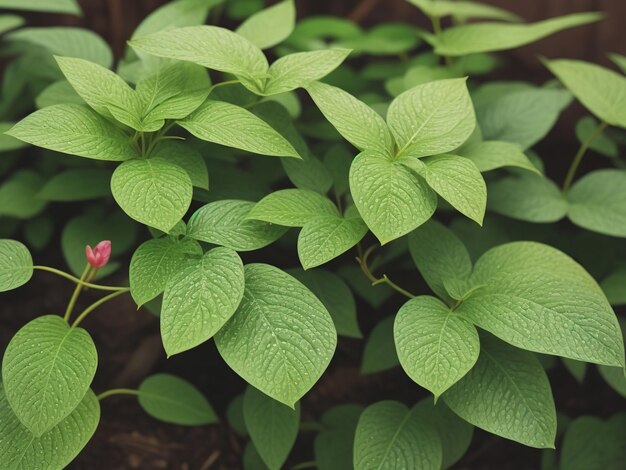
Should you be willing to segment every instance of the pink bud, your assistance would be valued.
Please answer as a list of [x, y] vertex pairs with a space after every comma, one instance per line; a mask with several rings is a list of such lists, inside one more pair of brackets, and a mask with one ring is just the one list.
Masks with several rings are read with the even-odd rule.
[[101, 268], [107, 264], [109, 260], [111, 252], [111, 243], [109, 240], [105, 240], [98, 243], [93, 249], [88, 244], [86, 247], [86, 257], [88, 262], [93, 268], [97, 269]]

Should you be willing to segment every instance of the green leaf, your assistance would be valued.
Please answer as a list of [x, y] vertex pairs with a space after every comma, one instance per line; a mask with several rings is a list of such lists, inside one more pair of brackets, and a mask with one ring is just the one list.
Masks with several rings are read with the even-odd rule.
[[469, 19], [489, 19], [515, 22], [521, 20], [518, 16], [506, 10], [491, 5], [470, 1], [422, 0], [407, 0], [420, 9], [426, 16], [439, 18], [448, 16], [452, 16], [458, 21], [463, 22]]
[[608, 55], [611, 60], [620, 68], [623, 73], [626, 73], [626, 56], [620, 54], [614, 53], [609, 53]]
[[284, 0], [250, 16], [237, 28], [236, 33], [247, 39], [261, 49], [267, 49], [273, 47], [282, 42], [291, 34], [295, 26], [296, 14], [295, 4], [293, 0]]
[[356, 53], [376, 55], [399, 55], [409, 52], [420, 44], [420, 40], [415, 27], [411, 25], [399, 22], [393, 22], [375, 26], [365, 33], [360, 32], [352, 36], [342, 38], [339, 42], [340, 45], [353, 49]]
[[516, 48], [534, 42], [563, 30], [597, 21], [602, 18], [602, 14], [593, 12], [577, 13], [549, 19], [533, 23], [522, 24], [490, 23], [478, 23], [463, 25], [445, 29], [435, 42], [435, 53], [444, 56], [460, 56], [475, 53], [505, 50]]
[[0, 0], [0, 8], [4, 8], [18, 10], [33, 11], [53, 13], [62, 13], [74, 15], [81, 15], [81, 10], [76, 0]]
[[350, 174], [350, 189], [359, 212], [370, 229], [379, 240], [383, 244], [400, 237], [413, 230], [430, 218], [436, 209], [437, 199], [435, 194], [421, 177], [410, 170], [400, 162], [377, 152], [366, 151], [359, 154], [352, 163]]
[[513, 242], [489, 250], [476, 263], [469, 283], [477, 289], [455, 310], [477, 325], [515, 346], [542, 353], [558, 355], [588, 362], [617, 366], [624, 365], [624, 345], [617, 319], [600, 288], [590, 275], [575, 261], [563, 253], [549, 246], [531, 242]]
[[288, 141], [268, 124], [244, 108], [224, 102], [207, 100], [201, 107], [188, 117], [177, 123], [199, 139], [263, 155], [300, 158], [299, 154]]
[[129, 271], [129, 278], [131, 294], [137, 305], [140, 306], [153, 299], [164, 291], [168, 279], [174, 274], [184, 269], [190, 262], [190, 258], [202, 256], [202, 249], [198, 243], [191, 239], [176, 240], [169, 237], [158, 239], [149, 240], [140, 245], [134, 253], [130, 262]]
[[24, 20], [22, 17], [15, 15], [10, 15], [4, 14], [0, 16], [0, 35], [6, 32], [19, 27], [24, 24]]
[[570, 204], [568, 216], [572, 222], [579, 226], [595, 232], [618, 237], [626, 237], [626, 185], [626, 171], [613, 169], [596, 170], [586, 175], [574, 184], [567, 194], [567, 198]]
[[419, 385], [431, 391], [436, 399], [444, 392], [463, 377], [476, 363], [480, 349], [478, 334], [474, 326], [435, 297], [420, 296], [410, 300], [401, 307], [397, 314], [394, 326], [394, 337], [400, 363], [408, 376]]
[[218, 421], [216, 414], [206, 398], [189, 382], [169, 374], [162, 374], [151, 375], [141, 383], [138, 390], [138, 397], [139, 403], [146, 413], [161, 421], [182, 425], [194, 426], [214, 423]]
[[503, 178], [490, 184], [488, 190], [488, 208], [497, 213], [516, 219], [538, 223], [546, 223], [555, 222], [562, 219], [568, 213], [568, 202], [554, 182], [540, 175], [523, 172], [517, 175]]
[[177, 165], [163, 158], [152, 158], [150, 159], [136, 159], [125, 162], [116, 168], [111, 180], [111, 188], [114, 198], [123, 210], [132, 218], [149, 226], [157, 228], [167, 233], [184, 215], [189, 207], [192, 197], [192, 184], [187, 172]]
[[424, 160], [425, 164], [419, 174], [425, 179], [429, 186], [454, 207], [469, 218], [482, 225], [487, 202], [487, 190], [485, 182], [476, 165], [468, 158], [445, 154], [434, 156]]
[[110, 68], [113, 63], [113, 55], [109, 47], [102, 37], [89, 30], [75, 27], [47, 27], [37, 27], [23, 28], [5, 37], [12, 41], [21, 41], [44, 48], [55, 55], [74, 57], [94, 62], [106, 68]]
[[316, 463], [319, 470], [341, 470], [353, 467], [353, 458], [354, 438], [359, 417], [363, 410], [361, 406], [353, 404], [345, 404], [336, 406], [325, 412], [322, 416], [320, 421], [324, 429], [317, 434], [314, 443], [314, 450]]
[[60, 152], [99, 160], [122, 161], [137, 157], [137, 151], [130, 139], [124, 132], [86, 107], [74, 104], [62, 104], [47, 107], [39, 110], [24, 118], [13, 127], [6, 134], [33, 145]]
[[397, 155], [402, 156], [420, 157], [448, 152], [458, 147], [470, 137], [476, 125], [476, 120], [471, 99], [467, 90], [466, 79], [454, 79], [440, 80], [419, 85], [403, 93], [394, 99], [388, 108], [388, 120], [389, 126], [399, 148]]
[[358, 323], [356, 303], [352, 292], [346, 283], [338, 276], [332, 272], [319, 269], [304, 271], [299, 269], [289, 270], [289, 273], [301, 282], [314, 293], [327, 309], [331, 316], [338, 334], [344, 336], [356, 338], [362, 338], [362, 334]]
[[462, 280], [469, 278], [472, 270], [472, 264], [469, 253], [459, 238], [450, 230], [440, 223], [434, 220], [430, 220], [411, 233], [408, 238], [411, 256], [420, 273], [430, 288], [441, 298], [447, 300], [452, 299], [444, 286], [444, 281], [453, 279]]
[[38, 173], [34, 171], [26, 169], [17, 171], [8, 178], [0, 187], [0, 215], [12, 217], [20, 219], [28, 219], [33, 217], [42, 211], [47, 202], [38, 197], [39, 192], [44, 184], [44, 178]]
[[356, 431], [354, 446], [354, 470], [363, 470], [389, 468], [437, 469], [441, 467], [442, 457], [441, 443], [437, 434], [430, 426], [425, 425], [421, 421], [415, 407], [410, 409], [403, 404], [393, 401], [382, 401], [369, 406], [361, 414]]
[[60, 469], [65, 468], [87, 444], [93, 435], [98, 425], [100, 418], [100, 410], [99, 403], [92, 391], [88, 390], [78, 405], [63, 420], [39, 437], [34, 436], [27, 428], [23, 426], [13, 412], [0, 385], [0, 439], [3, 444], [0, 448], [0, 467], [7, 469], [33, 469], [37, 468]]
[[60, 104], [80, 104], [84, 105], [85, 101], [79, 96], [67, 80], [63, 79], [55, 82], [46, 87], [35, 99], [36, 108], [40, 109], [49, 106]]
[[28, 282], [32, 276], [33, 272], [33, 263], [31, 255], [27, 247], [18, 241], [6, 239], [0, 239], [0, 292], [8, 291], [16, 288]]
[[443, 396], [445, 403], [460, 417], [480, 428], [499, 436], [519, 442], [530, 447], [545, 448], [553, 448], [556, 432], [556, 414], [549, 382], [542, 366], [533, 354], [510, 346], [488, 335], [482, 335], [481, 340], [481, 349], [479, 359], [472, 370]]
[[578, 383], [582, 383], [584, 379], [587, 369], [588, 364], [585, 362], [577, 361], [572, 359], [566, 358], [562, 358], [562, 361], [565, 367], [571, 375], [575, 378]]
[[169, 140], [159, 142], [151, 153], [149, 158], [160, 157], [183, 168], [188, 174], [194, 187], [209, 189], [209, 177], [207, 167], [205, 161], [200, 152], [185, 143]]
[[111, 193], [110, 188], [111, 171], [105, 169], [87, 168], [75, 168], [66, 170], [51, 177], [38, 193], [37, 196], [42, 199], [48, 201], [81, 201], [106, 197], [110, 197]]
[[262, 248], [272, 243], [281, 237], [287, 231], [286, 227], [247, 218], [256, 204], [248, 201], [230, 200], [222, 200], [207, 204], [196, 211], [189, 220], [188, 236], [201, 241], [231, 248], [237, 251], [249, 251]]
[[233, 316], [242, 299], [244, 292], [244, 270], [242, 262], [237, 253], [228, 248], [219, 247], [209, 251], [200, 259], [181, 270], [172, 274], [166, 285], [160, 319], [162, 340], [168, 357], [190, 349], [208, 340]]
[[626, 291], [624, 287], [626, 284], [626, 267], [621, 267], [602, 280], [601, 287], [612, 306], [626, 305]]
[[61, 317], [54, 315], [47, 315], [35, 319], [28, 323], [17, 332], [7, 347], [2, 364], [2, 376], [6, 397], [16, 415], [24, 426], [30, 430], [35, 437], [40, 437], [63, 420], [80, 404], [88, 390], [95, 373], [97, 365], [97, 351], [89, 334], [83, 328], [71, 328]]
[[296, 402], [296, 408], [292, 409], [260, 392], [252, 386], [248, 386], [244, 396], [243, 411], [245, 423], [253, 443], [264, 463], [272, 470], [277, 470], [282, 467], [294, 444], [297, 436], [300, 422], [300, 404]]
[[263, 461], [252, 441], [248, 441], [245, 447], [242, 459], [243, 470], [269, 470], [267, 466]]
[[272, 64], [268, 72], [268, 78], [263, 89], [259, 90], [265, 95], [274, 95], [310, 85], [314, 81], [321, 79], [333, 71], [343, 62], [350, 52], [350, 49], [344, 49], [337, 48], [332, 49], [290, 54], [282, 57]]
[[5, 152], [22, 148], [28, 146], [23, 142], [4, 133], [12, 128], [16, 124], [13, 122], [0, 122], [0, 152]]
[[46, 216], [41, 216], [29, 220], [25, 225], [23, 229], [25, 239], [29, 245], [33, 247], [36, 250], [43, 250], [50, 242], [55, 232], [55, 224], [53, 218]]
[[322, 303], [300, 282], [277, 268], [264, 264], [247, 264], [245, 268], [245, 286], [244, 297], [236, 313], [218, 333], [215, 338], [219, 352], [230, 367], [252, 385], [271, 397], [291, 407], [309, 390], [325, 370], [334, 352], [336, 344], [336, 333], [331, 317]]
[[617, 144], [605, 133], [600, 133], [590, 140], [596, 131], [600, 124], [591, 116], [585, 116], [578, 121], [576, 125], [576, 136], [580, 143], [582, 144], [589, 141], [589, 149], [611, 158], [616, 158], [619, 154], [619, 150]]
[[298, 189], [286, 189], [273, 192], [259, 201], [250, 212], [248, 219], [258, 220], [280, 225], [292, 227], [299, 227], [304, 226], [311, 221], [322, 216], [340, 218], [339, 213], [335, 205], [327, 198], [313, 191]]
[[626, 378], [624, 374], [624, 369], [621, 367], [613, 367], [602, 365], [598, 366], [600, 374], [610, 387], [623, 397], [626, 398]]
[[368, 106], [340, 88], [318, 82], [313, 82], [306, 87], [309, 94], [322, 113], [344, 138], [360, 150], [375, 150], [382, 155], [390, 155], [393, 151], [395, 143], [389, 129], [383, 118]]
[[394, 323], [394, 317], [386, 317], [375, 326], [367, 339], [363, 354], [361, 366], [361, 373], [366, 374], [371, 374], [390, 369], [399, 365], [399, 359], [396, 350], [393, 331]]
[[471, 160], [481, 172], [485, 172], [504, 167], [515, 167], [525, 169], [533, 172], [539, 174], [537, 169], [523, 152], [521, 148], [518, 144], [501, 141], [483, 141], [467, 145], [458, 150], [458, 154]]
[[245, 424], [243, 413], [243, 402], [244, 396], [243, 394], [239, 394], [232, 399], [229, 403], [226, 411], [226, 415], [229, 426], [241, 437], [248, 437], [248, 431]]
[[364, 237], [368, 230], [366, 225], [360, 217], [320, 216], [311, 219], [304, 225], [299, 235], [297, 245], [299, 259], [304, 269], [309, 269], [328, 262], [344, 253], [354, 246]]
[[581, 103], [597, 117], [608, 124], [626, 128], [626, 117], [623, 112], [626, 105], [626, 77], [611, 70], [598, 65], [581, 61], [560, 59], [551, 61], [545, 60], [545, 64], [550, 70], [576, 97]]
[[252, 81], [258, 81], [266, 75], [268, 70], [268, 62], [261, 49], [242, 36], [224, 28], [213, 26], [201, 25], [199, 26], [190, 26], [162, 31], [133, 39], [128, 43], [135, 49], [155, 56], [192, 62], [214, 70], [233, 74]]

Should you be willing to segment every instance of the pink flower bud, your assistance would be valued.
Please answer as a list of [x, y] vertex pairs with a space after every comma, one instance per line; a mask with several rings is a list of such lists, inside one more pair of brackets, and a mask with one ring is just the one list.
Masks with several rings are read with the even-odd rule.
[[109, 260], [111, 252], [111, 243], [109, 240], [105, 240], [98, 243], [93, 249], [88, 244], [86, 247], [86, 257], [88, 262], [93, 268], [97, 269], [101, 268], [107, 264]]

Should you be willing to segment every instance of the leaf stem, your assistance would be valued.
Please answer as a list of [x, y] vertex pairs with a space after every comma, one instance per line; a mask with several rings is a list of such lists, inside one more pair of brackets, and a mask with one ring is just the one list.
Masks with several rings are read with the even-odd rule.
[[139, 390], [134, 389], [120, 388], [112, 389], [106, 391], [99, 394], [96, 398], [100, 401], [110, 396], [119, 395], [132, 395], [137, 396], [140, 394]]
[[39, 266], [37, 265], [32, 268], [39, 270], [53, 273], [72, 281], [82, 286], [87, 288], [91, 288], [95, 290], [110, 291], [116, 291], [124, 289], [128, 289], [125, 287], [113, 286], [94, 284], [84, 281], [63, 271], [58, 270], [54, 268], [46, 266]]
[[79, 280], [80, 282], [76, 285], [69, 302], [66, 309], [63, 319], [68, 322], [76, 302], [82, 289], [84, 288], [83, 283], [85, 279], [89, 274], [91, 270], [91, 267], [89, 263], [87, 263], [83, 271]]
[[604, 131], [608, 125], [608, 123], [602, 120], [600, 123], [584, 142], [582, 142], [577, 152], [567, 173], [562, 189], [563, 193], [567, 193], [570, 188], [577, 170], [586, 152], [595, 139]]
[[[430, 18], [434, 34], [435, 34], [436, 38], [440, 38], [440, 37], [442, 33], [441, 21], [440, 17], [436, 16], [431, 16]], [[451, 58], [446, 55], [442, 55], [441, 57], [443, 58], [446, 65], [447, 66], [448, 66], [452, 65], [452, 61]]]
[[225, 86], [236, 84], [238, 84], [241, 82], [238, 80], [227, 80], [229, 81], [225, 81], [212, 85], [209, 89], [209, 96], [215, 89], [220, 87]]
[[90, 306], [85, 309], [76, 319], [73, 323], [71, 327], [76, 328], [82, 321], [85, 317], [99, 306], [120, 295], [130, 291], [130, 288], [124, 288], [124, 289], [116, 291], [106, 296], [95, 302]]
[[357, 248], [359, 255], [356, 259], [361, 269], [365, 275], [370, 281], [373, 286], [385, 283], [394, 290], [403, 295], [409, 298], [414, 298], [416, 296], [395, 283], [384, 273], [379, 279], [372, 273], [367, 260], [376, 247], [376, 245], [372, 245], [363, 253], [360, 244], [358, 244]]

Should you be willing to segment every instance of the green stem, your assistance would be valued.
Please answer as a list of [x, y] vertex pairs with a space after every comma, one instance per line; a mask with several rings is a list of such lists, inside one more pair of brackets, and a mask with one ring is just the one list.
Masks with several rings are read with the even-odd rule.
[[147, 154], [146, 154], [145, 135], [143, 132], [140, 132], [141, 150], [141, 157], [144, 158], [145, 158]]
[[595, 139], [601, 134], [608, 125], [606, 122], [602, 121], [597, 127], [581, 145], [578, 150], [567, 173], [562, 189], [563, 193], [567, 193], [572, 183], [577, 170], [586, 152]]
[[358, 244], [357, 248], [359, 255], [356, 259], [361, 269], [367, 278], [369, 279], [373, 286], [385, 283], [394, 290], [403, 295], [409, 298], [414, 298], [415, 295], [397, 285], [384, 273], [382, 277], [378, 278], [372, 273], [367, 260], [376, 247], [376, 245], [370, 246], [363, 254], [360, 244]]
[[72, 295], [66, 309], [63, 319], [68, 322], [76, 302], [80, 293], [83, 288], [83, 282], [90, 272], [91, 271], [91, 267], [89, 263], [87, 263], [79, 280], [82, 281], [76, 285]]
[[33, 266], [33, 269], [49, 272], [53, 273], [72, 281], [79, 285], [96, 290], [109, 291], [118, 291], [127, 288], [125, 287], [113, 286], [93, 284], [82, 280], [65, 272], [46, 266]]
[[[432, 16], [434, 17], [430, 17], [431, 22], [433, 30], [433, 32], [438, 39], [441, 36], [442, 32], [441, 21], [440, 17]], [[446, 65], [449, 66], [453, 63], [452, 62], [451, 58], [443, 54], [442, 58], [443, 58]]]
[[83, 311], [76, 319], [72, 324], [72, 328], [76, 328], [82, 321], [86, 316], [94, 310], [101, 305], [118, 296], [125, 293], [130, 291], [130, 288], [126, 288], [114, 292], [102, 298], [94, 303]]
[[238, 84], [241, 82], [238, 80], [230, 80], [222, 82], [212, 85], [209, 89], [209, 95], [217, 88], [224, 86], [232, 85], [234, 84]]
[[132, 395], [137, 396], [141, 393], [139, 391], [134, 389], [121, 388], [111, 389], [103, 392], [96, 397], [99, 401], [110, 396], [117, 395]]

